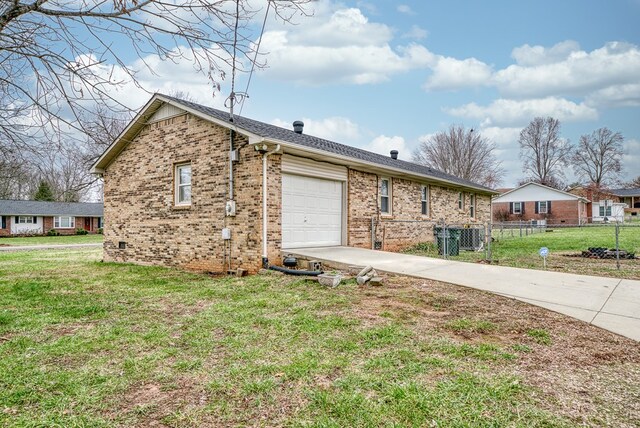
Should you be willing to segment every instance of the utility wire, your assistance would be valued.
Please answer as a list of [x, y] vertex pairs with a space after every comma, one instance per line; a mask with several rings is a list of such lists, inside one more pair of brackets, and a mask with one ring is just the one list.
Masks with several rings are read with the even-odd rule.
[[239, 115], [241, 115], [244, 104], [245, 99], [248, 98], [248, 91], [251, 81], [252, 77], [255, 67], [262, 39], [264, 32], [271, 3], [271, 0], [267, 1], [267, 6], [264, 18], [260, 35], [257, 45], [249, 76], [244, 94], [241, 102]]

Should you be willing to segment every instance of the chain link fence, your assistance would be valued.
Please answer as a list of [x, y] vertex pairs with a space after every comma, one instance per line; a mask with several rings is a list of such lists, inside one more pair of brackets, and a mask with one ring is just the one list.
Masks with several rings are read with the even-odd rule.
[[[443, 221], [406, 221], [373, 219], [371, 224], [373, 248], [391, 251], [400, 251], [412, 254], [468, 262], [492, 264], [533, 269], [544, 269], [572, 273], [640, 279], [640, 222], [620, 222], [573, 224], [566, 223], [549, 225], [533, 221], [510, 222], [487, 224], [462, 224]], [[541, 254], [542, 247], [549, 251], [544, 258]]]

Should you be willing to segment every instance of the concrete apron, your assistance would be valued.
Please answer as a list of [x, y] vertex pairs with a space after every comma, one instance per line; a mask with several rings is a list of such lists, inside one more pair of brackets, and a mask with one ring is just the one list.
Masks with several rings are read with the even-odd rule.
[[282, 250], [284, 254], [289, 254], [310, 260], [318, 260], [337, 268], [345, 268], [350, 265], [370, 265], [379, 271], [435, 280], [477, 289], [509, 297], [567, 315], [627, 337], [640, 341], [640, 281], [552, 272], [454, 261], [348, 247], [325, 247]]

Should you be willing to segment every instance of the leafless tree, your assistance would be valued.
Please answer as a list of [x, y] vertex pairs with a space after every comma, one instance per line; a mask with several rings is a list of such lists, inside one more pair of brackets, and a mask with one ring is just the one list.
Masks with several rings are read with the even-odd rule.
[[594, 184], [598, 188], [617, 181], [616, 175], [622, 171], [622, 164], [621, 159], [624, 153], [623, 148], [624, 138], [621, 133], [612, 131], [606, 127], [602, 127], [587, 135], [582, 135], [572, 157], [573, 167], [576, 175], [582, 179]]
[[494, 154], [495, 144], [472, 129], [467, 130], [463, 125], [451, 125], [447, 131], [436, 133], [420, 143], [419, 147], [413, 153], [413, 161], [485, 186], [493, 188], [499, 185], [504, 174], [501, 163]]
[[[51, 135], [86, 133], [84, 118], [97, 103], [114, 111], [126, 111], [127, 107], [114, 98], [115, 88], [129, 80], [140, 86], [136, 74], [144, 67], [154, 74], [153, 66], [147, 59], [153, 56], [173, 62], [186, 61], [210, 79], [213, 92], [218, 90], [227, 70], [234, 66], [240, 70], [245, 70], [254, 63], [254, 34], [250, 31], [253, 17], [266, 8], [256, 9], [246, 0], [81, 0], [77, 1], [55, 0], [0, 0], [0, 145], [25, 146], [35, 139], [42, 140]], [[304, 13], [303, 6], [311, 0], [266, 0], [269, 10], [285, 21], [296, 13]], [[130, 65], [136, 57], [136, 66]]]
[[640, 187], [640, 176], [638, 176], [633, 179], [625, 183], [623, 183], [623, 187], [627, 189], [639, 189]]
[[559, 120], [551, 117], [544, 118], [536, 116], [520, 133], [519, 139], [520, 151], [520, 157], [523, 162], [523, 170], [528, 177], [526, 181], [532, 181], [555, 188], [562, 188], [565, 176], [563, 168], [568, 164], [572, 150], [572, 146], [568, 140], [561, 138], [560, 132], [561, 128]]

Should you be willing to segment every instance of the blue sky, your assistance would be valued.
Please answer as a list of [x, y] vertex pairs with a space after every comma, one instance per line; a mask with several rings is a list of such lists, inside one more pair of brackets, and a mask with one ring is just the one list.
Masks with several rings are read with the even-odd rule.
[[[284, 25], [270, 18], [262, 43], [268, 66], [254, 74], [242, 113], [252, 118], [287, 127], [295, 120], [305, 120], [305, 132], [382, 153], [396, 148], [407, 161], [421, 140], [456, 123], [479, 130], [498, 145], [497, 154], [507, 172], [502, 185], [513, 186], [522, 176], [517, 137], [520, 130], [535, 116], [554, 116], [562, 121], [563, 136], [576, 143], [579, 137], [604, 125], [623, 134], [626, 140], [624, 161], [626, 179], [640, 174], [640, 0], [523, 1], [451, 1], [441, 2], [341, 1], [319, 0], [310, 5], [314, 16], [295, 18], [296, 25]], [[222, 93], [212, 97], [206, 78], [194, 73], [189, 64], [172, 65], [150, 57], [157, 75], [141, 72], [141, 83], [150, 91], [182, 90], [189, 93], [199, 102], [221, 108], [229, 90], [229, 79], [222, 84]], [[122, 91], [131, 107], [138, 108], [149, 95], [132, 87]], [[239, 74], [237, 92], [245, 89], [247, 74]], [[263, 18], [256, 16], [256, 31]], [[575, 178], [568, 170], [567, 180]]]

